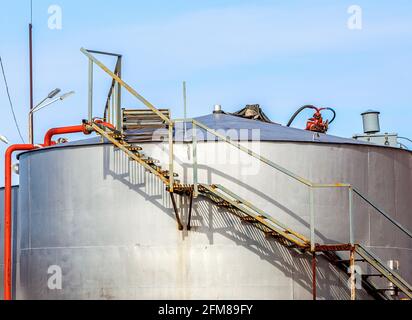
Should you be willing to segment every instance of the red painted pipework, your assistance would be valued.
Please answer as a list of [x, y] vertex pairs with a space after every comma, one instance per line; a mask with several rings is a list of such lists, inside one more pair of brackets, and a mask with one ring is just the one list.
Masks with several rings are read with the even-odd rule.
[[[77, 133], [82, 132], [87, 135], [91, 133], [89, 129], [87, 128], [87, 124], [83, 124], [81, 125], [71, 126], [56, 128], [49, 129], [46, 134], [44, 138], [44, 146], [47, 147], [53, 145], [52, 138], [55, 134], [56, 135], [71, 133]], [[108, 127], [112, 129], [116, 129], [115, 128], [112, 124], [105, 122], [101, 120], [95, 120], [94, 122], [101, 125]]]
[[85, 134], [89, 134], [91, 133], [87, 130], [85, 125], [77, 125], [75, 126], [69, 126], [56, 128], [52, 128], [48, 130], [44, 138], [44, 146], [47, 147], [52, 145], [52, 137], [56, 135], [71, 133], [77, 133], [82, 132]]
[[12, 167], [12, 162], [11, 158], [14, 151], [26, 151], [35, 149], [39, 147], [29, 144], [17, 144], [11, 146], [6, 150], [5, 157], [5, 172], [4, 215], [4, 300], [11, 300], [12, 298], [12, 237], [12, 215], [11, 211], [12, 195], [12, 172], [11, 165]]
[[102, 120], [98, 119], [94, 121], [97, 124], [99, 124], [112, 129], [115, 130], [116, 128], [111, 123], [105, 122]]

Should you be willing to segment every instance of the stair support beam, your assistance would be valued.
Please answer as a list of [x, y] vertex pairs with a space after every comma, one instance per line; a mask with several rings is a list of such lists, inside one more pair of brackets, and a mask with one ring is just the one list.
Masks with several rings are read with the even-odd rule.
[[188, 216], [187, 229], [189, 232], [191, 229], [191, 225], [192, 209], [193, 203], [194, 191], [191, 191], [190, 194], [189, 212]]
[[312, 296], [313, 300], [317, 300], [317, 294], [316, 271], [316, 253], [314, 250], [312, 253]]
[[171, 198], [174, 211], [176, 219], [178, 226], [178, 228], [181, 232], [184, 229], [180, 219], [179, 213], [176, 202], [173, 192], [169, 192]]

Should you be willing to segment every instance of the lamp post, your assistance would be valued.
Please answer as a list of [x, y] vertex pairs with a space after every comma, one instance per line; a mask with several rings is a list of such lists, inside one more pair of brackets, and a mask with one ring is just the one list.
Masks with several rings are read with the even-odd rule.
[[[38, 104], [32, 109], [30, 110], [29, 115], [29, 144], [34, 144], [33, 128], [32, 124], [33, 114], [41, 109], [50, 105], [60, 100], [61, 101], [74, 94], [76, 92], [72, 91], [71, 91], [60, 96], [54, 99], [54, 97], [58, 94], [61, 90], [57, 88], [49, 93], [47, 97], [45, 98]], [[54, 100], [52, 100], [46, 103], [44, 103], [47, 99], [52, 99]]]

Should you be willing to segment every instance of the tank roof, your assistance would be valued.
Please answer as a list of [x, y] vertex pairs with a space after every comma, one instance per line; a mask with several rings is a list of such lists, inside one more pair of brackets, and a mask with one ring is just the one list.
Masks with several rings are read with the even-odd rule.
[[[324, 144], [338, 144], [380, 147], [386, 148], [399, 149], [394, 147], [377, 145], [363, 141], [320, 133], [284, 126], [273, 122], [269, 123], [224, 113], [213, 113], [207, 115], [194, 118], [197, 121], [214, 130], [216, 130], [235, 141], [293, 142]], [[182, 142], [192, 142], [192, 127], [191, 123], [187, 123], [187, 132], [184, 138], [183, 123], [176, 123], [174, 134], [175, 141]], [[48, 148], [56, 148], [95, 145], [102, 143], [102, 137], [93, 137], [95, 138], [84, 139], [56, 145]], [[218, 139], [213, 134], [205, 134], [204, 130], [198, 128], [198, 132], [197, 137], [198, 141], [217, 141]], [[152, 138], [145, 142], [160, 141], [160, 136], [167, 137], [168, 132], [167, 129], [158, 129]], [[126, 130], [126, 134], [138, 133], [143, 131], [135, 130]], [[28, 152], [35, 152], [36, 150], [23, 152], [21, 154]], [[155, 130], [150, 130], [149, 136]], [[149, 133], [146, 129], [145, 134]], [[110, 143], [105, 140], [104, 143]]]

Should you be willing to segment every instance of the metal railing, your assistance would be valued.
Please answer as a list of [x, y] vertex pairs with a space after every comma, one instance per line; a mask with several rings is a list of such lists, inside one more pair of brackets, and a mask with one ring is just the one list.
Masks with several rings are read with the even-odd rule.
[[197, 128], [200, 128], [251, 156], [271, 167], [295, 180], [309, 188], [310, 210], [310, 236], [311, 250], [315, 252], [315, 247], [316, 243], [315, 238], [315, 227], [316, 223], [315, 219], [314, 200], [314, 190], [321, 188], [344, 188], [348, 190], [348, 207], [349, 229], [349, 241], [352, 246], [355, 244], [354, 233], [353, 208], [353, 197], [354, 193], [360, 196], [361, 199], [380, 213], [384, 217], [409, 237], [412, 238], [412, 233], [402, 225], [389, 216], [387, 213], [356, 188], [348, 183], [329, 183], [323, 184], [311, 182], [307, 179], [300, 176], [249, 149], [228, 137], [223, 135], [216, 131], [199, 122], [194, 119], [175, 119], [174, 123], [182, 123], [187, 122], [192, 124], [192, 140], [193, 148], [192, 155], [194, 194], [195, 198], [198, 194], [198, 174], [197, 151]]
[[[123, 80], [121, 78], [121, 55], [110, 53], [85, 49], [81, 47], [80, 51], [89, 58], [89, 77], [88, 81], [89, 85], [88, 102], [88, 120], [90, 124], [93, 120], [93, 68], [94, 64], [98, 66], [112, 78], [112, 84], [111, 88], [116, 88], [117, 96], [114, 108], [116, 115], [116, 122], [115, 126], [117, 130], [122, 131], [121, 124], [121, 87], [125, 88], [130, 93], [162, 119], [168, 126], [169, 161], [169, 191], [173, 193], [174, 185], [174, 173], [173, 128], [174, 124], [172, 120], [166, 116], [147, 100]], [[118, 63], [117, 61], [115, 72], [113, 72], [92, 54], [98, 54], [109, 55], [118, 57]], [[110, 102], [106, 102], [105, 111], [107, 107]], [[108, 100], [110, 100], [111, 92], [109, 92]]]
[[[331, 183], [321, 184], [312, 182], [279, 165], [247, 148], [227, 137], [199, 122], [194, 119], [179, 119], [173, 120], [166, 116], [147, 100], [137, 92], [121, 78], [121, 63], [116, 65], [117, 72], [113, 72], [107, 68], [104, 64], [95, 57], [92, 53], [116, 56], [120, 59], [121, 55], [97, 51], [87, 50], [81, 47], [81, 52], [87, 56], [89, 60], [89, 122], [93, 121], [93, 65], [96, 64], [112, 78], [112, 87], [117, 87], [118, 96], [115, 105], [115, 109], [117, 116], [121, 116], [121, 103], [120, 96], [121, 86], [129, 92], [147, 107], [160, 117], [168, 125], [169, 163], [169, 191], [173, 193], [174, 181], [174, 145], [173, 132], [175, 123], [192, 123], [192, 154], [194, 197], [197, 197], [199, 193], [197, 147], [197, 128], [204, 130], [231, 145], [291, 178], [308, 187], [309, 188], [310, 216], [310, 234], [311, 250], [314, 251], [316, 243], [315, 238], [315, 226], [316, 222], [314, 204], [314, 190], [322, 188], [343, 188], [348, 190], [349, 243], [354, 246], [353, 196], [355, 192], [363, 201], [375, 209], [384, 217], [409, 237], [412, 238], [412, 233], [402, 225], [393, 219], [382, 209], [356, 188], [347, 183]], [[121, 130], [120, 125], [121, 121], [116, 120], [116, 129]]]
[[[119, 83], [113, 78], [109, 91], [104, 111], [104, 115], [103, 117], [104, 121], [110, 121], [118, 130], [121, 124], [121, 87]], [[92, 50], [87, 50], [82, 48], [81, 51], [89, 57], [88, 76], [88, 121], [91, 122], [93, 118], [93, 93], [94, 71], [94, 61], [92, 57], [94, 58], [92, 54], [96, 54], [117, 57], [116, 65], [113, 74], [120, 78], [121, 77], [122, 59], [122, 55], [119, 54]], [[112, 119], [107, 118], [108, 115], [112, 117]], [[94, 60], [98, 61], [97, 59]]]

